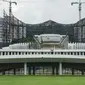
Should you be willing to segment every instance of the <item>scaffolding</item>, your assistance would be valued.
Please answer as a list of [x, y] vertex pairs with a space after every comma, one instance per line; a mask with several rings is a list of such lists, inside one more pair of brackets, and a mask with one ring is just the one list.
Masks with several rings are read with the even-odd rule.
[[3, 13], [3, 43], [5, 43], [7, 45], [11, 44], [11, 42], [15, 39], [19, 39], [26, 38], [26, 24], [18, 19], [12, 14], [11, 15], [11, 19], [10, 16], [9, 17], [5, 11]]

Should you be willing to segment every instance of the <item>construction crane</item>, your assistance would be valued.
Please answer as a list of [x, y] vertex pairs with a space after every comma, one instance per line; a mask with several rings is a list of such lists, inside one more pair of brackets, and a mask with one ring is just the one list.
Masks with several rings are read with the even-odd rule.
[[81, 0], [78, 1], [80, 2], [72, 2], [71, 5], [78, 4], [79, 6], [79, 20], [81, 20], [81, 12], [82, 8], [81, 5], [84, 4], [85, 4], [85, 2], [81, 2]]
[[12, 41], [12, 35], [11, 31], [12, 29], [11, 24], [12, 12], [12, 4], [18, 5], [17, 4], [17, 2], [13, 2], [10, 0], [11, 1], [5, 0], [1, 0], [4, 2], [10, 3], [9, 4], [9, 44], [11, 39]]
[[9, 4], [9, 16], [11, 16], [12, 12], [12, 4], [18, 5], [17, 4], [17, 2], [13, 2], [10, 0], [11, 1], [5, 0], [2, 1], [4, 2], [8, 2]]
[[[84, 4], [85, 4], [85, 2], [81, 2], [81, 0], [78, 1], [80, 2], [72, 2], [71, 5], [78, 4], [79, 6], [78, 11], [79, 9], [79, 22], [81, 19], [81, 12], [82, 8], [81, 5]], [[78, 31], [77, 35], [78, 33], [78, 41], [81, 42], [82, 40], [82, 33], [83, 31], [80, 24], [78, 30]], [[75, 29], [74, 31], [76, 31]]]

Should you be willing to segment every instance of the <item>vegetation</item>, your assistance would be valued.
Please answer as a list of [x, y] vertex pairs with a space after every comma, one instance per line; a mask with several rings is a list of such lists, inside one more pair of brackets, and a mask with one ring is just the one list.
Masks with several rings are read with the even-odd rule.
[[81, 77], [77, 76], [72, 76], [74, 77], [70, 76], [0, 76], [0, 85], [85, 85], [85, 77], [79, 76]]
[[29, 25], [28, 23], [27, 28], [27, 37], [33, 37], [34, 35], [47, 34], [56, 34], [67, 35], [65, 34], [69, 35], [69, 40], [70, 42], [74, 42], [75, 41], [74, 37], [74, 33], [73, 28], [74, 28], [74, 24], [63, 24], [57, 23], [53, 21], [49, 21], [39, 24]]

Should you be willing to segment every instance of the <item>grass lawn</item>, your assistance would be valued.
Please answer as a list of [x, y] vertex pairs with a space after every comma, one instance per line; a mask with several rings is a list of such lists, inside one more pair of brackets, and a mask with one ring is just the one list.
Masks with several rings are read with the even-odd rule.
[[85, 85], [85, 77], [83, 76], [0, 76], [0, 85]]

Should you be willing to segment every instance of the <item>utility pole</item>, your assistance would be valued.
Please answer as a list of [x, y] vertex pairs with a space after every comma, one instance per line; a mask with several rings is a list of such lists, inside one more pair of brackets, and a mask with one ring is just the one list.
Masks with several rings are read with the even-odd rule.
[[12, 12], [12, 4], [18, 5], [17, 4], [17, 2], [13, 2], [10, 0], [11, 1], [5, 0], [2, 1], [5, 2], [9, 3], [9, 37], [8, 35], [9, 39], [8, 41], [10, 44], [10, 40], [12, 40], [12, 35], [11, 31], [12, 29], [11, 24]]
[[[78, 1], [80, 2], [72, 2], [71, 5], [78, 4], [79, 6], [78, 11], [79, 9], [79, 22], [81, 19], [81, 12], [82, 8], [81, 5], [84, 4], [85, 4], [85, 2], [81, 2], [81, 0]], [[78, 30], [79, 30], [78, 36], [79, 38], [80, 43], [82, 40], [82, 33], [81, 24]]]

